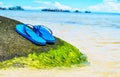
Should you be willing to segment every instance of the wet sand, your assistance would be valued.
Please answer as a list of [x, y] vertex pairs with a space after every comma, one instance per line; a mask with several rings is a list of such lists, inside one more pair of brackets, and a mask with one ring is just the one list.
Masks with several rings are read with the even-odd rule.
[[[120, 77], [120, 41], [120, 36], [118, 35], [120, 31], [112, 30], [108, 28], [104, 29], [91, 27], [90, 26], [82, 27], [81, 26], [77, 27], [73, 26], [69, 26], [61, 25], [60, 27], [56, 26], [47, 26], [51, 28], [52, 28], [54, 35], [59, 37], [70, 43], [80, 49], [82, 53], [86, 54], [90, 63], [90, 65], [80, 68], [62, 69], [63, 68], [48, 70], [33, 70], [24, 68], [20, 69], [8, 70], [0, 70], [0, 77]], [[45, 24], [50, 24], [48, 23], [42, 23]], [[54, 25], [56, 24], [52, 24], [50, 25]]]

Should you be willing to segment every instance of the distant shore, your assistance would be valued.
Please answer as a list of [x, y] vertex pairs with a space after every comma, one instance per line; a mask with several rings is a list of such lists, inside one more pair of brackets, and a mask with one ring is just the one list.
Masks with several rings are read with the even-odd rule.
[[[54, 9], [46, 8], [44, 9], [40, 9], [41, 11], [50, 12], [71, 12], [71, 10], [67, 10], [66, 8], [66, 10], [62, 9]], [[20, 6], [14, 6], [12, 7], [7, 7], [9, 8], [1, 7], [0, 6], [0, 10], [23, 10], [21, 11], [25, 10], [27, 9], [25, 9]], [[79, 13], [91, 13], [91, 11], [86, 11], [88, 10], [85, 11], [75, 10], [72, 12]]]
[[0, 10], [25, 10], [20, 6], [15, 6], [13, 7], [4, 8], [6, 7], [0, 7]]

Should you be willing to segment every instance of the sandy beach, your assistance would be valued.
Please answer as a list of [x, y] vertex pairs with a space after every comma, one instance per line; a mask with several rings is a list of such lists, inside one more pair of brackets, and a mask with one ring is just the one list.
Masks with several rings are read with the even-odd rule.
[[[28, 16], [28, 20], [25, 20], [26, 18], [19, 17], [19, 18], [14, 18], [20, 21], [25, 23], [36, 24], [43, 24], [47, 26], [53, 30], [54, 35], [60, 38], [77, 47], [83, 53], [88, 57], [88, 61], [90, 62], [90, 65], [80, 68], [65, 68], [67, 69], [57, 68], [49, 70], [41, 70], [22, 68], [23, 69], [18, 69], [10, 70], [12, 69], [4, 70], [0, 70], [0, 77], [120, 77], [120, 39], [120, 35], [119, 37], [120, 32], [120, 28], [116, 29], [114, 29], [107, 27], [108, 28], [100, 27], [92, 26], [92, 27], [88, 25], [80, 26], [70, 25], [53, 23], [49, 22], [45, 22], [33, 21], [31, 21], [38, 18], [35, 18], [31, 20], [30, 21]], [[103, 22], [102, 25], [107, 23], [109, 19], [104, 23], [101, 19], [101, 22]], [[109, 23], [111, 23], [110, 20]], [[52, 20], [51, 17], [50, 19]], [[17, 17], [17, 13], [16, 16]], [[9, 15], [8, 16], [9, 18]], [[89, 20], [88, 21], [89, 23]]]

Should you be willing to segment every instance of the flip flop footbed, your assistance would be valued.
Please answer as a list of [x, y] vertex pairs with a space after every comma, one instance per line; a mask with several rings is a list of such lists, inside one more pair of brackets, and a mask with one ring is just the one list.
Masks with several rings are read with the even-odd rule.
[[17, 26], [16, 24], [16, 31], [21, 35], [30, 41], [38, 45], [45, 45], [46, 43], [46, 41], [42, 38], [38, 36], [35, 32], [26, 25], [22, 24], [18, 24]]
[[33, 26], [33, 30], [40, 36], [44, 39], [45, 39], [47, 43], [54, 43], [55, 41], [54, 35], [53, 37], [51, 30], [50, 32], [49, 30], [51, 29], [46, 29], [45, 27], [41, 26]]

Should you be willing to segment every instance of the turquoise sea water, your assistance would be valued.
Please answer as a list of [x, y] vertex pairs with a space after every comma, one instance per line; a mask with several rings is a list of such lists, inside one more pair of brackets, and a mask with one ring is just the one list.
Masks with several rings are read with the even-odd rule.
[[61, 27], [62, 30], [66, 25], [66, 27], [69, 32], [70, 27], [73, 27], [74, 31], [73, 29], [74, 32], [76, 28], [77, 29], [81, 30], [82, 28], [86, 28], [86, 31], [88, 27], [95, 31], [98, 35], [97, 37], [101, 36], [100, 35], [105, 37], [106, 35], [106, 38], [109, 34], [110, 36], [108, 38], [114, 37], [118, 39], [119, 41], [120, 37], [120, 14], [110, 13], [69, 13], [53, 12], [48, 12], [32, 11], [0, 11], [0, 15], [3, 16], [11, 18], [22, 22], [28, 24], [32, 24], [36, 25], [38, 24], [47, 26], [53, 29], [54, 30], [59, 31]]
[[105, 27], [120, 29], [120, 14], [108, 13], [93, 13], [89, 14], [85, 13], [87, 14], [83, 13], [69, 13], [53, 12], [48, 12], [32, 11], [0, 11], [0, 15], [3, 16], [7, 17], [21, 21], [25, 23], [32, 23], [32, 25], [34, 21], [34, 24], [41, 24], [42, 22], [46, 22], [58, 24], [64, 24], [69, 25], [82, 26], [84, 25], [89, 26], [104, 27], [105, 29]]
[[113, 38], [118, 40], [116, 41], [120, 41], [120, 35], [119, 37], [120, 31], [120, 14], [108, 13], [70, 13], [54, 12], [48, 12], [32, 11], [0, 11], [0, 15], [3, 16], [11, 18], [22, 22], [28, 24], [36, 24], [34, 25], [38, 24], [47, 26], [53, 29], [51, 30], [55, 30], [54, 29], [58, 31], [61, 29], [59, 28], [63, 29], [66, 25], [66, 29], [67, 27], [69, 32], [69, 26], [75, 27], [74, 28], [73, 32], [74, 31], [76, 31], [75, 28], [81, 30], [83, 29], [81, 28], [85, 28], [87, 29], [88, 27], [92, 29], [91, 31], [94, 30], [93, 35], [96, 31], [96, 36], [99, 32], [99, 35], [97, 36], [101, 36], [109, 38], [115, 37]]
[[56, 29], [61, 27], [64, 26], [68, 27], [68, 31], [69, 29], [69, 27], [72, 26], [75, 28], [85, 28], [89, 27], [94, 29], [95, 31], [99, 32], [100, 35], [104, 34], [108, 35], [105, 33], [111, 34], [111, 37], [120, 37], [119, 35], [120, 33], [120, 14], [110, 13], [69, 13], [53, 12], [48, 12], [32, 11], [0, 11], [0, 15], [3, 16], [11, 18], [22, 22], [27, 24], [31, 24], [38, 25], [36, 24], [44, 25], [48, 26], [53, 29], [55, 28]]

